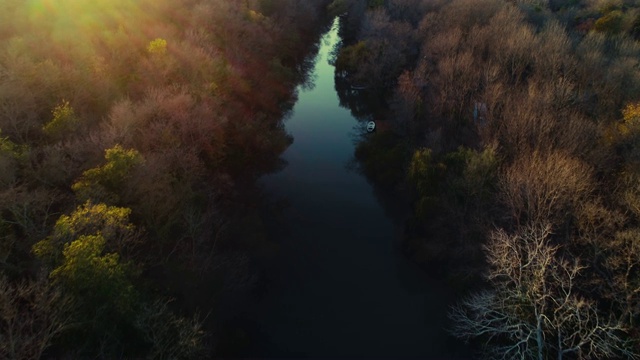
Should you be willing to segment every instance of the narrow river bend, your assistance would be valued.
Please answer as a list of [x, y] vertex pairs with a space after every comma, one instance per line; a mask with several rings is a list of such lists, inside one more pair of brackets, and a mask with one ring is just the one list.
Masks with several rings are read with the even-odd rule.
[[287, 131], [293, 136], [294, 142], [282, 156], [288, 163], [283, 171], [265, 177], [261, 180], [266, 192], [287, 202], [285, 211], [286, 227], [269, 234], [279, 245], [277, 258], [270, 272], [268, 289], [249, 315], [258, 335], [244, 355], [254, 357], [325, 357], [348, 356], [384, 357], [410, 356], [448, 358], [456, 356], [457, 346], [446, 334], [446, 314], [452, 299], [446, 288], [409, 262], [399, 249], [397, 237], [399, 229], [385, 213], [375, 196], [372, 187], [363, 176], [348, 166], [354, 155], [354, 136], [359, 125], [348, 109], [340, 107], [334, 83], [334, 67], [329, 64], [329, 56], [338, 41], [338, 19], [331, 29], [323, 38], [315, 63], [315, 87], [310, 90], [301, 89], [292, 116], [286, 122]]

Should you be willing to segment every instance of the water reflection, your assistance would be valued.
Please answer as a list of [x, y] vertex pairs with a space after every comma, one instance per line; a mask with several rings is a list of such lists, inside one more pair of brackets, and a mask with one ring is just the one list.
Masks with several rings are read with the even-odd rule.
[[248, 313], [239, 320], [251, 332], [247, 346], [240, 355], [256, 357], [309, 356], [335, 357], [340, 356], [395, 357], [399, 356], [446, 357], [454, 353], [444, 329], [448, 306], [451, 302], [446, 286], [428, 277], [404, 257], [397, 241], [399, 228], [385, 211], [368, 180], [347, 166], [354, 154], [353, 131], [359, 120], [371, 117], [375, 109], [360, 102], [366, 93], [355, 93], [343, 87], [331, 64], [331, 53], [340, 40], [338, 33], [339, 23], [337, 19], [321, 42], [322, 46], [315, 60], [313, 88], [302, 87], [286, 128], [295, 140], [282, 157], [288, 164], [282, 171], [264, 177], [261, 182], [274, 203], [287, 205], [269, 213], [268, 233], [270, 239], [278, 248], [277, 255], [268, 262], [264, 291]]

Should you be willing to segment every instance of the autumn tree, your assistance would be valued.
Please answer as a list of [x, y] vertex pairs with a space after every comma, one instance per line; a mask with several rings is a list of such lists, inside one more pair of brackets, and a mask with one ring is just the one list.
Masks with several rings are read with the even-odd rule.
[[[142, 300], [134, 282], [137, 275], [137, 267], [129, 261], [135, 254], [134, 250], [139, 244], [139, 235], [129, 220], [131, 210], [87, 202], [71, 214], [61, 216], [49, 237], [34, 245], [33, 251], [49, 271], [50, 282], [55, 289], [69, 296], [70, 308], [66, 308], [77, 326], [69, 329], [60, 329], [63, 342], [73, 342], [77, 348], [86, 353], [95, 353], [99, 348], [103, 356], [113, 356], [116, 352], [125, 351], [134, 353], [148, 347], [148, 352], [159, 357], [184, 356], [202, 351], [202, 321], [196, 316], [190, 319], [179, 316], [169, 310], [160, 299], [154, 303], [148, 303]], [[133, 348], [120, 338], [127, 334], [133, 334], [146, 345], [138, 349]]]
[[133, 274], [132, 269], [115, 249], [121, 249], [135, 237], [133, 227], [129, 222], [129, 209], [110, 207], [103, 204], [95, 205], [88, 202], [69, 215], [64, 215], [56, 222], [52, 235], [34, 245], [33, 251], [37, 257], [43, 261], [54, 285], [66, 294], [70, 295], [74, 304], [74, 318], [82, 325], [73, 331], [86, 331], [85, 340], [80, 342], [80, 346], [89, 349], [97, 346], [126, 327], [127, 317], [131, 316], [136, 302], [137, 293], [131, 281]]
[[106, 247], [111, 252], [116, 252], [120, 254], [126, 254], [127, 250], [137, 246], [138, 235], [134, 226], [129, 219], [131, 213], [130, 209], [93, 203], [88, 201], [69, 215], [62, 215], [56, 222], [51, 235], [37, 243], [34, 247], [34, 253], [42, 260], [52, 266], [57, 266], [62, 259], [62, 252], [65, 246], [83, 236], [101, 236], [105, 242], [101, 247]]
[[590, 167], [581, 161], [557, 152], [547, 154], [534, 152], [530, 155], [523, 155], [507, 168], [499, 180], [500, 192], [500, 197], [507, 210], [509, 217], [517, 224], [535, 224], [550, 221], [556, 224], [561, 224], [573, 211], [578, 203], [586, 199], [593, 189], [593, 181]]
[[44, 125], [43, 130], [50, 137], [57, 140], [70, 136], [80, 125], [80, 121], [78, 117], [68, 101], [64, 100], [54, 108], [52, 112], [52, 119]]
[[133, 149], [126, 150], [119, 145], [117, 145], [112, 148], [105, 151], [105, 157], [106, 163], [102, 166], [85, 171], [77, 182], [73, 184], [72, 189], [76, 192], [76, 196], [82, 201], [91, 200], [99, 202], [117, 203], [120, 199], [119, 194], [123, 187], [133, 168], [142, 163], [143, 159], [139, 152]]

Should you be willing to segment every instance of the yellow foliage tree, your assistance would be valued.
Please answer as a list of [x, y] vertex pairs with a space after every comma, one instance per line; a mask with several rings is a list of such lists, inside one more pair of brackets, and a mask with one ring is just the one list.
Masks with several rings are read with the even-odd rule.
[[67, 134], [72, 132], [78, 129], [80, 122], [69, 102], [70, 101], [64, 100], [52, 110], [53, 119], [43, 126], [44, 133], [53, 138], [57, 139], [61, 139]]
[[124, 149], [119, 144], [105, 151], [105, 158], [107, 162], [102, 166], [85, 171], [77, 182], [72, 185], [72, 187], [80, 201], [92, 200], [99, 202], [116, 203], [119, 199], [118, 194], [130, 173], [133, 168], [143, 162], [142, 156], [136, 149]]
[[640, 103], [633, 103], [627, 105], [623, 111], [623, 124], [629, 129], [638, 129], [640, 124]]
[[147, 51], [152, 54], [165, 54], [166, 52], [167, 46], [167, 42], [165, 39], [159, 38], [155, 38], [157, 39], [152, 40], [147, 47]]

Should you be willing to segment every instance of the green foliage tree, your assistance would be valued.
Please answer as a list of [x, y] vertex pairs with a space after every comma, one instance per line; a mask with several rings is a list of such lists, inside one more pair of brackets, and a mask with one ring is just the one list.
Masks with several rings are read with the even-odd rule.
[[420, 218], [424, 218], [430, 209], [435, 203], [439, 187], [438, 177], [444, 172], [444, 165], [435, 161], [432, 150], [427, 148], [423, 148], [415, 151], [408, 168], [408, 178], [415, 187], [417, 194], [418, 201], [416, 207], [416, 212]]
[[57, 266], [62, 261], [63, 249], [66, 245], [84, 236], [99, 236], [103, 238], [108, 249], [122, 253], [126, 252], [127, 248], [134, 246], [137, 239], [135, 227], [130, 223], [129, 218], [131, 213], [130, 209], [93, 203], [89, 201], [80, 206], [70, 215], [62, 215], [56, 222], [51, 235], [45, 239], [35, 244], [33, 250], [36, 256], [51, 266]]
[[343, 72], [352, 73], [356, 73], [361, 64], [365, 62], [370, 55], [366, 42], [361, 41], [353, 45], [347, 46], [342, 48], [339, 53], [336, 60], [335, 66], [338, 73]]
[[9, 186], [17, 182], [21, 165], [28, 159], [28, 147], [22, 146], [16, 144], [6, 137], [2, 137], [2, 133], [0, 130], [0, 190]]
[[151, 54], [153, 54], [162, 55], [166, 53], [167, 49], [167, 41], [164, 39], [160, 38], [156, 38], [149, 43], [147, 47], [147, 51]]
[[[66, 334], [64, 341], [72, 343], [76, 347], [89, 351], [101, 346], [112, 346], [104, 342], [111, 338], [118, 338], [132, 328], [131, 318], [138, 303], [138, 294], [132, 283], [135, 273], [133, 266], [123, 261], [115, 249], [122, 248], [134, 237], [134, 228], [129, 222], [130, 210], [87, 202], [70, 215], [64, 215], [56, 222], [51, 236], [35, 244], [33, 248], [34, 253], [50, 271], [49, 276], [54, 285], [70, 296], [73, 302], [75, 318], [79, 325]], [[84, 333], [81, 340], [77, 337]]]
[[64, 100], [52, 110], [52, 120], [50, 121], [42, 128], [43, 132], [52, 138], [58, 140], [62, 139], [77, 130], [80, 125], [80, 120], [67, 100]]
[[26, 154], [27, 147], [23, 145], [18, 145], [10, 140], [8, 137], [2, 137], [2, 132], [0, 128], [0, 153], [4, 155], [9, 156], [16, 158], [25, 158]]
[[115, 203], [120, 200], [119, 192], [120, 193], [133, 168], [137, 166], [143, 162], [143, 157], [136, 149], [124, 149], [119, 144], [105, 151], [106, 164], [102, 166], [85, 171], [77, 182], [73, 184], [72, 188], [81, 201], [92, 200], [99, 202]]
[[73, 294], [75, 298], [92, 307], [98, 304], [106, 304], [98, 306], [115, 306], [117, 311], [124, 314], [131, 311], [134, 303], [134, 290], [129, 278], [129, 271], [125, 265], [120, 262], [120, 256], [116, 253], [105, 253], [106, 238], [101, 234], [95, 235], [82, 235], [70, 242], [65, 244], [62, 253], [63, 258], [61, 264], [50, 272], [51, 279]]
[[497, 182], [497, 177], [500, 163], [497, 154], [495, 146], [487, 146], [480, 152], [473, 151], [466, 161], [463, 172], [463, 176], [465, 183], [465, 187], [468, 194], [473, 195], [485, 200], [489, 199], [494, 192]]
[[457, 151], [449, 153], [443, 158], [443, 163], [447, 170], [447, 190], [453, 199], [459, 205], [474, 202], [478, 205], [491, 200], [496, 191], [497, 185], [499, 163], [496, 152], [495, 146], [489, 146], [479, 152], [465, 147], [460, 147]]
[[617, 34], [621, 31], [623, 14], [620, 10], [614, 10], [607, 13], [601, 17], [595, 22], [594, 26], [595, 30], [601, 32], [611, 34]]

